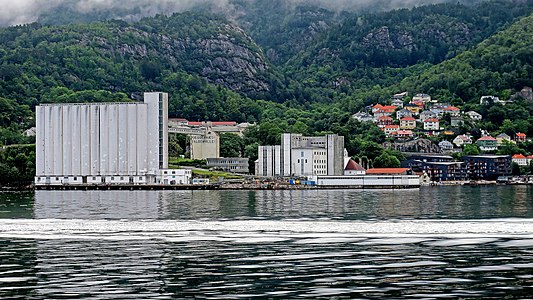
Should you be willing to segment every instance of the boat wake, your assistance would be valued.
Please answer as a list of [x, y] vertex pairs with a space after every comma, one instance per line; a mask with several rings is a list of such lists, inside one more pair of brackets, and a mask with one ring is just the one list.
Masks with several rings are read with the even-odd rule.
[[113, 240], [141, 240], [158, 239], [170, 242], [214, 241], [240, 243], [262, 243], [291, 242], [299, 244], [349, 243], [368, 244], [403, 244], [424, 242], [436, 246], [452, 246], [490, 243], [503, 239], [512, 239], [507, 246], [533, 246], [533, 219], [456, 220], [406, 220], [384, 221], [325, 221], [303, 220], [242, 220], [220, 221], [129, 220], [88, 220], [76, 219], [72, 220], [56, 219], [2, 219], [0, 223], [0, 238], [36, 239]]

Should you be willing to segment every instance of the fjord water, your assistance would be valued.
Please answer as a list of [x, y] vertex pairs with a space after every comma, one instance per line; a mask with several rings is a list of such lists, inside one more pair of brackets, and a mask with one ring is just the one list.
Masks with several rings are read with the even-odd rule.
[[504, 186], [470, 187], [454, 186], [401, 190], [179, 191], [48, 191], [0, 193], [0, 298], [41, 299], [74, 298], [108, 299], [127, 298], [149, 299], [198, 298], [218, 299], [237, 298], [342, 298], [380, 299], [385, 298], [440, 299], [444, 298], [523, 299], [533, 296], [533, 186]]

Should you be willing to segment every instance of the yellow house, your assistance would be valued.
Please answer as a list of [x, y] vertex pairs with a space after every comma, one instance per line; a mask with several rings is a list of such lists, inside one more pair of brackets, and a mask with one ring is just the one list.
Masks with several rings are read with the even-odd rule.
[[400, 129], [415, 129], [416, 127], [416, 119], [412, 117], [405, 117], [400, 120]]
[[409, 103], [404, 106], [404, 109], [406, 109], [412, 112], [414, 116], [415, 115], [419, 115], [421, 108], [415, 104]]

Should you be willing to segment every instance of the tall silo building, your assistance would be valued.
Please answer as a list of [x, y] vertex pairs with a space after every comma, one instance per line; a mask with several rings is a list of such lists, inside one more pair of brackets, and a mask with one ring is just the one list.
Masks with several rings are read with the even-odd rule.
[[168, 168], [168, 94], [156, 92], [144, 93], [144, 102], [104, 103], [44, 104], [36, 107], [36, 185], [87, 184], [111, 184], [124, 183], [137, 184], [156, 183], [160, 170]]

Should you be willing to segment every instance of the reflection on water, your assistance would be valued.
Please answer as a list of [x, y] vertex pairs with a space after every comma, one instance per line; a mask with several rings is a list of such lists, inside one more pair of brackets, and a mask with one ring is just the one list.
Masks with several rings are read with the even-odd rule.
[[266, 191], [37, 191], [33, 193], [0, 193], [0, 299], [33, 299], [85, 298], [98, 299], [165, 299], [188, 298], [227, 299], [244, 298], [338, 298], [393, 299], [402, 298], [425, 299], [530, 299], [533, 285], [533, 187], [519, 186], [465, 187], [454, 186], [405, 190], [320, 190]]
[[509, 186], [471, 187], [454, 186], [448, 187], [395, 190], [285, 190], [243, 191], [82, 191], [35, 191], [35, 218], [137, 219], [171, 219], [272, 218], [276, 219], [287, 218], [373, 219], [406, 218], [438, 218], [471, 219], [503, 217], [533, 217], [533, 186]]
[[514, 299], [530, 297], [533, 275], [533, 219], [505, 219], [481, 221], [338, 221], [265, 220], [221, 221], [149, 221], [57, 220], [37, 219], [0, 221], [0, 258], [3, 263], [0, 267], [0, 298], [13, 296], [36, 299], [73, 298], [113, 299], [118, 298], [166, 299], [199, 297], [211, 299], [244, 298], [313, 298], [317, 297], [437, 299], [441, 298]]

